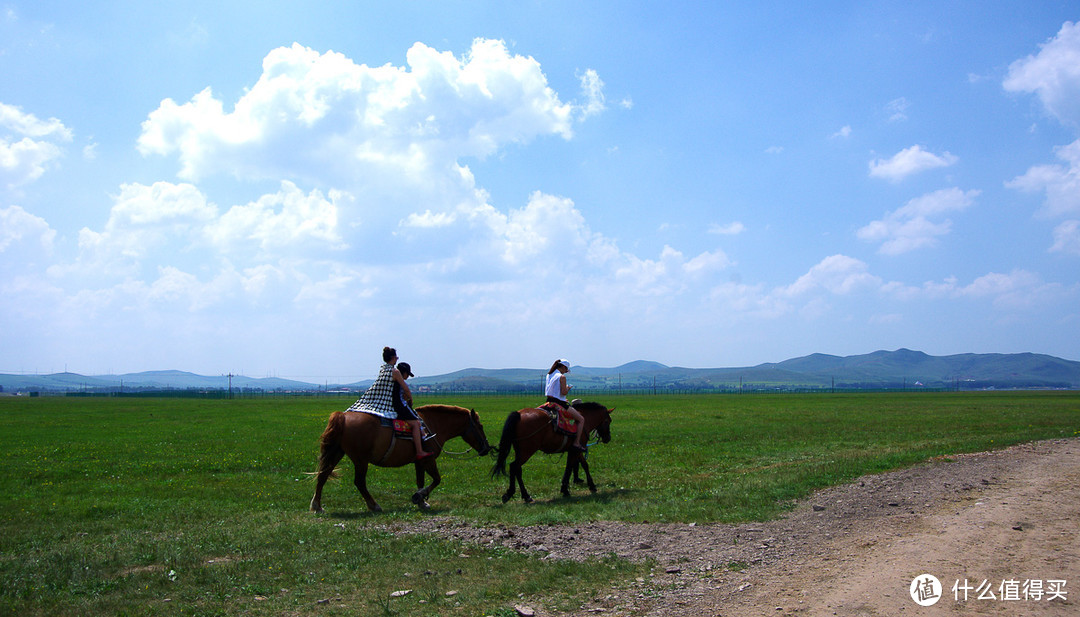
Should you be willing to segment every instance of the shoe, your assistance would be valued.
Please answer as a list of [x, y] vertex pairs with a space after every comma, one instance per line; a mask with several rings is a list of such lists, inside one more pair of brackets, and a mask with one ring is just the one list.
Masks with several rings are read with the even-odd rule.
[[587, 447], [582, 445], [573, 444], [572, 443], [571, 448], [579, 452], [587, 452]]
[[434, 453], [425, 451], [424, 452], [416, 456], [415, 460], [418, 461], [424, 460], [434, 455]]

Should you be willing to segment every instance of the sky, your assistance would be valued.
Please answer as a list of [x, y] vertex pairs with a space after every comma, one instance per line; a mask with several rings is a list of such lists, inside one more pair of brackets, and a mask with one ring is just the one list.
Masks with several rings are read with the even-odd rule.
[[1080, 3], [1071, 2], [651, 2], [489, 1], [89, 2], [0, 0], [0, 372], [110, 374], [166, 369], [338, 383], [375, 376], [384, 346], [394, 346], [419, 376], [470, 368], [547, 368], [556, 357], [596, 368], [643, 360], [696, 368], [749, 366], [817, 353], [849, 355], [904, 348], [935, 354], [1036, 352], [1080, 360]]

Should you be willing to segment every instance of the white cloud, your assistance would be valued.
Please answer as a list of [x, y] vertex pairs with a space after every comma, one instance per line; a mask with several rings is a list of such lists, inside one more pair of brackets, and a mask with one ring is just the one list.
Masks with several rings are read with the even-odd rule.
[[44, 121], [39, 119], [33, 114], [25, 113], [18, 107], [6, 104], [0, 102], [0, 126], [24, 136], [39, 138], [52, 138], [59, 141], [68, 142], [72, 140], [72, 132], [60, 120], [53, 118]]
[[[17, 204], [0, 210], [0, 253], [4, 253], [23, 241], [29, 241], [47, 252], [51, 252], [56, 233], [45, 220], [27, 212]], [[12, 258], [9, 252], [8, 258]]]
[[865, 241], [882, 243], [878, 251], [883, 254], [896, 255], [917, 249], [935, 245], [938, 237], [948, 234], [951, 229], [951, 220], [937, 220], [941, 215], [965, 210], [973, 204], [980, 191], [974, 190], [964, 192], [957, 188], [951, 188], [933, 192], [911, 200], [905, 205], [895, 211], [887, 213], [883, 219], [871, 222], [856, 232], [857, 237]]
[[1011, 64], [1003, 86], [1009, 92], [1035, 92], [1048, 112], [1064, 124], [1080, 128], [1080, 23], [1065, 22], [1056, 36], [1040, 46], [1038, 54], [1030, 55]]
[[1045, 165], [1033, 166], [1025, 174], [1006, 183], [1007, 187], [1028, 192], [1046, 191], [1046, 200], [1040, 215], [1052, 218], [1071, 214], [1080, 213], [1080, 139], [1068, 145], [1055, 148], [1055, 154], [1066, 164], [1062, 165]]
[[1075, 255], [1080, 255], [1080, 220], [1068, 220], [1059, 224], [1053, 231], [1054, 242], [1050, 249], [1051, 252], [1060, 252]]
[[597, 114], [606, 109], [605, 96], [603, 90], [604, 83], [600, 78], [595, 70], [589, 69], [580, 76], [581, 88], [586, 101], [581, 108], [583, 117]]
[[338, 208], [336, 202], [346, 196], [337, 191], [331, 191], [329, 200], [317, 189], [305, 195], [294, 183], [283, 181], [279, 192], [262, 196], [257, 201], [241, 206], [233, 206], [205, 230], [213, 243], [223, 252], [242, 252], [256, 247], [260, 253], [277, 256], [296, 247], [308, 246], [314, 250], [343, 248], [344, 244], [338, 229]]
[[740, 221], [735, 221], [724, 225], [716, 224], [710, 225], [708, 233], [720, 235], [737, 235], [742, 233], [745, 231], [745, 227]]
[[826, 258], [814, 266], [791, 285], [779, 290], [781, 295], [791, 297], [802, 296], [817, 290], [823, 290], [833, 294], [845, 295], [860, 289], [878, 289], [882, 282], [880, 278], [869, 273], [867, 264], [857, 259], [838, 254]]
[[831, 135], [831, 138], [837, 139], [836, 138], [844, 139], [849, 138], [852, 132], [852, 128], [848, 125], [846, 125], [840, 129], [836, 132]]
[[931, 169], [950, 166], [958, 161], [957, 157], [947, 152], [939, 155], [923, 150], [921, 146], [914, 145], [899, 152], [889, 159], [875, 159], [869, 163], [870, 176], [886, 179], [897, 183], [910, 175]]
[[[407, 53], [407, 67], [358, 65], [335, 51], [321, 54], [298, 44], [273, 50], [266, 56], [260, 80], [236, 102], [231, 113], [207, 88], [182, 105], [167, 99], [145, 120], [138, 144], [142, 154], [179, 155], [182, 178], [195, 179], [214, 173], [229, 173], [244, 177], [318, 177], [339, 183], [378, 180], [389, 170], [421, 180], [432, 170], [440, 173], [462, 156], [486, 157], [507, 143], [524, 143], [543, 135], [572, 136], [571, 105], [561, 102], [534, 59], [510, 54], [502, 41], [477, 39], [462, 59], [417, 42]], [[596, 113], [603, 84], [593, 70], [582, 78], [589, 97], [583, 112]]]
[[885, 110], [888, 116], [888, 120], [891, 122], [899, 122], [908, 120], [907, 111], [910, 105], [906, 98], [900, 97], [891, 101], [886, 105]]

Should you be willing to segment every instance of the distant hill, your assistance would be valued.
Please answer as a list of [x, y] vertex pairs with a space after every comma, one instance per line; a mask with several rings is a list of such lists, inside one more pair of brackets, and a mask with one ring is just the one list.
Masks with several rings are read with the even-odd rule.
[[[1034, 353], [933, 356], [917, 351], [900, 349], [843, 357], [824, 354], [813, 354], [780, 362], [740, 368], [681, 368], [648, 361], [635, 361], [611, 368], [573, 367], [569, 380], [578, 390], [617, 389], [687, 390], [866, 389], [921, 388], [946, 389], [1025, 388], [1080, 388], [1080, 362]], [[43, 375], [0, 375], [0, 385], [4, 392], [89, 392], [155, 390], [227, 390], [230, 386], [230, 376], [204, 376], [181, 371], [151, 371], [121, 375], [87, 376], [70, 373]], [[414, 387], [432, 391], [458, 391], [541, 392], [548, 367], [495, 369], [469, 368], [442, 375], [416, 377], [409, 381]], [[286, 379], [231, 376], [231, 387], [238, 391], [323, 391], [327, 386]], [[364, 390], [372, 381], [368, 380], [349, 384], [330, 384], [329, 389]]]
[[168, 390], [227, 390], [231, 387], [238, 392], [247, 389], [267, 391], [288, 390], [319, 390], [316, 385], [299, 381], [276, 378], [253, 378], [236, 375], [231, 377], [227, 376], [205, 376], [183, 371], [164, 370], [116, 375], [86, 376], [73, 373], [61, 373], [45, 375], [22, 375], [0, 374], [0, 386], [6, 392], [22, 392], [35, 391], [48, 392]]

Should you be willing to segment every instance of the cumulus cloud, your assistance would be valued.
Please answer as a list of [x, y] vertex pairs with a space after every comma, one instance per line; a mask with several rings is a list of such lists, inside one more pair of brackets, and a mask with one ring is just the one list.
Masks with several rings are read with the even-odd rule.
[[883, 219], [871, 222], [856, 232], [857, 237], [868, 242], [881, 242], [879, 252], [888, 255], [895, 255], [935, 245], [939, 237], [950, 233], [952, 220], [940, 218], [945, 214], [962, 211], [971, 206], [980, 192], [976, 190], [962, 191], [956, 187], [933, 192], [911, 200], [901, 208], [887, 213]]
[[9, 188], [26, 184], [39, 178], [46, 170], [49, 164], [63, 156], [63, 148], [58, 144], [72, 141], [72, 132], [57, 119], [40, 120], [35, 115], [23, 112], [20, 108], [0, 102], [0, 180]]
[[290, 181], [282, 181], [280, 192], [263, 196], [254, 202], [232, 207], [205, 229], [210, 241], [223, 252], [243, 252], [253, 249], [276, 257], [295, 248], [332, 249], [343, 248], [345, 244], [339, 232], [337, 200], [348, 196], [338, 191], [331, 191], [328, 200], [318, 189], [306, 194]]
[[882, 178], [894, 182], [898, 182], [913, 174], [932, 169], [951, 166], [958, 161], [958, 157], [946, 152], [940, 155], [934, 154], [925, 150], [919, 145], [914, 145], [899, 152], [889, 159], [874, 159], [869, 164], [869, 173], [871, 177]]
[[781, 295], [794, 297], [808, 294], [814, 291], [823, 290], [832, 294], [845, 295], [860, 289], [875, 289], [883, 283], [880, 278], [869, 273], [869, 268], [866, 263], [854, 258], [839, 254], [825, 258], [789, 286], [780, 290]]
[[21, 207], [14, 205], [0, 210], [0, 254], [13, 249], [17, 245], [24, 242], [29, 242], [48, 252], [52, 250], [56, 233], [45, 220], [27, 212]]
[[1012, 92], [1035, 92], [1048, 112], [1064, 124], [1080, 129], [1080, 23], [1065, 22], [1056, 36], [1040, 46], [1038, 53], [1013, 62], [1003, 83], [1005, 90]]
[[[145, 121], [137, 144], [144, 155], [177, 155], [181, 163], [180, 178], [195, 179], [214, 173], [229, 173], [242, 177], [319, 177], [325, 179], [376, 179], [387, 170], [419, 178], [432, 169], [440, 171], [460, 157], [486, 157], [507, 143], [525, 143], [544, 134], [571, 138], [573, 105], [562, 102], [549, 86], [537, 60], [510, 53], [503, 41], [476, 39], [468, 53], [459, 58], [417, 42], [407, 51], [405, 67], [359, 65], [338, 52], [321, 53], [298, 44], [273, 50], [265, 57], [261, 78], [228, 111], [208, 87], [183, 105], [167, 99]], [[581, 77], [588, 96], [583, 115], [602, 109], [602, 82], [593, 70]]]
[[1057, 156], [1064, 164], [1032, 166], [1025, 174], [1006, 183], [1007, 187], [1027, 192], [1035, 192], [1044, 191], [1047, 197], [1040, 215], [1051, 218], [1080, 213], [1080, 139], [1068, 145], [1054, 148]]

